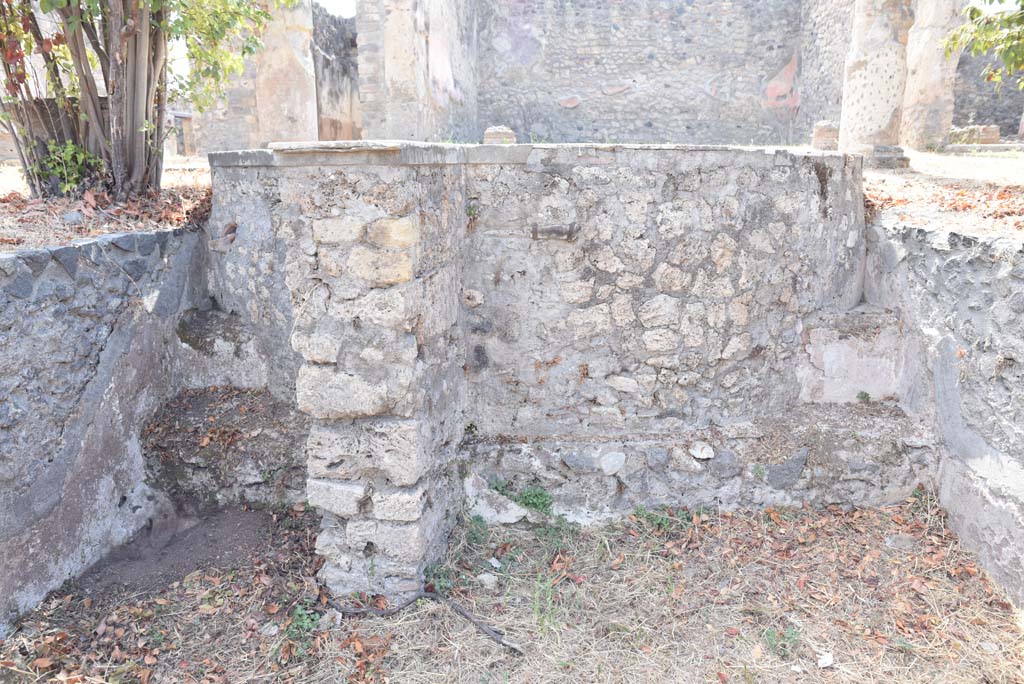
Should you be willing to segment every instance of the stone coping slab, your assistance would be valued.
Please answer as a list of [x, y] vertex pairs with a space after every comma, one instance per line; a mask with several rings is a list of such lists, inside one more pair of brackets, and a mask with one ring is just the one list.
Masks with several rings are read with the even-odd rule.
[[385, 161], [392, 164], [412, 165], [463, 164], [527, 164], [535, 152], [552, 152], [560, 157], [567, 154], [588, 155], [636, 151], [761, 153], [767, 155], [797, 157], [861, 157], [836, 152], [790, 147], [664, 144], [612, 144], [590, 143], [528, 144], [462, 144], [393, 140], [367, 140], [363, 141], [323, 141], [270, 143], [267, 149], [229, 151], [210, 153], [209, 158], [211, 167], [305, 166], [312, 165], [354, 165]]

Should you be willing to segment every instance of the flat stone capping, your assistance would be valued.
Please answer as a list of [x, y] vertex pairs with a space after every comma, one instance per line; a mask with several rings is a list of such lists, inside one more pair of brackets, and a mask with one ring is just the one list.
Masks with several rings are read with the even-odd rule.
[[536, 144], [473, 144], [429, 143], [413, 141], [369, 140], [365, 141], [322, 141], [269, 143], [268, 149], [216, 152], [209, 155], [210, 166], [219, 167], [320, 166], [384, 163], [404, 165], [475, 164], [528, 164], [534, 157], [534, 153], [555, 153], [556, 159], [545, 161], [557, 163], [594, 163], [593, 156], [624, 151], [649, 151], [660, 150], [694, 152], [758, 152], [779, 157], [831, 157], [836, 156], [859, 157], [836, 152], [790, 147], [662, 144], [604, 144], [594, 143]]
[[954, 153], [1002, 152], [1020, 152], [1024, 153], [1024, 143], [993, 143], [989, 144], [953, 144], [947, 145], [943, 148], [943, 152]]

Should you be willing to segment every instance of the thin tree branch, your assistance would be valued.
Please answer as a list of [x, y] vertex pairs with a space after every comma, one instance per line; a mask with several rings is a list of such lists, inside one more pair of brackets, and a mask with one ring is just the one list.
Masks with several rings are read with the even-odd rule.
[[399, 605], [383, 610], [370, 607], [350, 608], [343, 607], [331, 598], [327, 602], [336, 610], [343, 615], [371, 615], [379, 617], [389, 617], [400, 612], [421, 599], [430, 599], [443, 604], [468, 621], [479, 631], [500, 645], [519, 655], [525, 654], [521, 646], [505, 639], [502, 632], [490, 626], [458, 603], [436, 592], [421, 590]]

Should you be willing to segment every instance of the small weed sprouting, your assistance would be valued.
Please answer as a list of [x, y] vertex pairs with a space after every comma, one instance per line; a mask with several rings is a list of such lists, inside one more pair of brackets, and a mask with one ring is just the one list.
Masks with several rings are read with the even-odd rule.
[[552, 509], [553, 499], [552, 495], [542, 488], [538, 487], [527, 487], [514, 497], [515, 501], [526, 508], [534, 510], [546, 515], [550, 514]]
[[512, 485], [510, 482], [497, 477], [489, 479], [488, 483], [489, 487], [494, 491], [508, 498], [514, 498], [514, 494], [512, 490]]
[[465, 426], [464, 431], [464, 439], [469, 440], [475, 439], [478, 434], [478, 428], [474, 423], [470, 422]]
[[870, 394], [864, 390], [858, 392], [857, 397], [858, 401], [862, 403], [870, 403], [872, 399]]
[[676, 511], [672, 515], [651, 511], [642, 506], [638, 506], [633, 513], [636, 520], [658, 534], [666, 534], [674, 529], [684, 529], [692, 524], [692, 517], [689, 511], [683, 510]]
[[467, 543], [474, 546], [483, 546], [487, 544], [490, 539], [490, 531], [486, 521], [480, 515], [473, 515], [470, 519], [467, 526], [466, 539]]
[[926, 489], [923, 485], [919, 484], [913, 491], [907, 501], [911, 504], [912, 510], [916, 512], [926, 512], [939, 506], [932, 492]]
[[311, 638], [320, 618], [320, 614], [313, 610], [313, 601], [305, 600], [295, 606], [292, 612], [290, 622], [285, 631], [285, 636], [296, 645], [296, 654], [303, 656], [311, 645]]
[[768, 649], [775, 655], [784, 660], [790, 659], [795, 653], [796, 648], [799, 644], [800, 634], [799, 630], [793, 627], [789, 627], [784, 630], [768, 629], [763, 633], [763, 640]]
[[542, 575], [537, 577], [534, 588], [532, 603], [535, 621], [542, 634], [547, 632], [549, 628], [555, 625], [555, 617], [557, 610], [555, 582], [553, 577]]
[[560, 515], [555, 517], [547, 524], [536, 529], [536, 536], [544, 545], [559, 549], [565, 546], [567, 542], [576, 537], [579, 533], [579, 526], [566, 520], [567, 519]]
[[894, 642], [895, 647], [900, 651], [906, 654], [910, 654], [914, 653], [915, 649], [914, 645], [908, 641], [902, 638], [897, 638]]
[[426, 568], [424, 575], [428, 584], [432, 584], [435, 592], [445, 595], [450, 593], [458, 584], [458, 577], [454, 570], [448, 566], [440, 564], [434, 564]]
[[765, 466], [757, 462], [752, 468], [752, 474], [755, 479], [763, 481], [766, 477], [766, 471]]
[[480, 213], [480, 209], [479, 205], [474, 202], [467, 202], [465, 209], [466, 215], [469, 219], [474, 219], [478, 217]]

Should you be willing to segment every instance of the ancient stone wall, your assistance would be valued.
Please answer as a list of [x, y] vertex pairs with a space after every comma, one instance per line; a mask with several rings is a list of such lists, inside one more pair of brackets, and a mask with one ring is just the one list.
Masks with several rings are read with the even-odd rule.
[[690, 2], [597, 2], [585, 0], [518, 0], [514, 2], [489, 0], [479, 3], [478, 127], [503, 124], [512, 126], [521, 141], [671, 142], [764, 143], [802, 142], [810, 132], [793, 130], [800, 99], [798, 82], [802, 4], [797, 0], [744, 0], [728, 3], [706, 0]]
[[275, 8], [274, 17], [262, 35], [263, 47], [256, 55], [246, 60], [243, 73], [230, 79], [224, 96], [210, 109], [195, 116], [196, 144], [201, 152], [224, 150], [260, 148], [273, 141], [318, 139], [318, 124], [316, 102], [316, 86], [312, 47], [313, 20], [311, 0], [300, 0], [292, 6]]
[[477, 59], [476, 21], [477, 3], [473, 0], [359, 0], [356, 18], [358, 35], [359, 89], [363, 115], [364, 138], [381, 139], [471, 141], [479, 138], [477, 122]]
[[998, 89], [982, 76], [986, 66], [991, 63], [992, 57], [985, 55], [974, 56], [969, 54], [963, 54], [960, 59], [957, 69], [955, 88], [955, 104], [953, 122], [956, 126], [995, 124], [1000, 126], [1002, 137], [1018, 135], [1021, 119], [1024, 114], [1024, 92], [1016, 87], [1016, 83], [1011, 80]]
[[127, 539], [159, 512], [159, 500], [144, 481], [139, 435], [142, 424], [180, 382], [183, 359], [175, 354], [175, 327], [182, 312], [196, 304], [205, 282], [195, 235], [165, 232], [106, 236], [65, 247], [0, 255], [0, 539], [6, 551], [0, 559], [0, 632], [18, 612], [34, 606], [50, 590], [81, 572], [107, 551]]
[[[290, 297], [294, 320], [290, 343], [303, 359], [295, 382], [298, 407], [315, 419], [307, 444], [309, 501], [326, 512], [318, 549], [328, 558], [322, 576], [334, 590], [412, 591], [443, 546], [444, 532], [467, 494], [471, 510], [514, 522], [516, 505], [486, 484], [500, 481], [503, 492], [542, 486], [559, 514], [584, 521], [620, 514], [638, 505], [689, 504], [875, 503], [899, 498], [935, 471], [934, 445], [899, 403], [908, 368], [893, 319], [884, 312], [860, 309], [864, 253], [859, 167], [853, 158], [707, 148], [595, 146], [454, 146], [381, 143], [278, 145], [274, 152], [214, 155], [214, 185], [220, 194], [245, 199], [220, 213], [213, 224], [242, 232], [267, 224], [275, 241], [255, 251], [281, 254], [274, 269], [259, 269]], [[864, 403], [857, 391], [871, 392], [880, 400]]]
[[359, 139], [363, 133], [359, 95], [358, 58], [355, 19], [335, 16], [325, 9], [319, 3], [313, 2], [313, 34], [312, 49], [315, 72], [319, 140], [338, 140]]
[[978, 552], [985, 565], [1019, 602], [1024, 600], [1024, 433], [1024, 246], [1021, 238], [961, 235], [933, 226], [928, 230], [886, 224], [869, 227], [869, 255], [866, 294], [869, 301], [900, 311], [904, 329], [917, 338], [919, 366], [912, 393], [921, 404], [931, 404], [935, 429], [944, 441], [947, 455], [938, 474], [940, 496], [954, 527], [967, 546]]
[[[802, 0], [800, 44], [801, 48], [801, 59], [799, 80], [800, 108], [796, 128], [798, 136], [811, 130], [815, 122], [828, 120], [838, 124], [841, 112], [845, 57], [850, 45], [853, 16], [853, 2], [832, 0]], [[794, 143], [802, 143], [807, 140], [797, 138]]]

